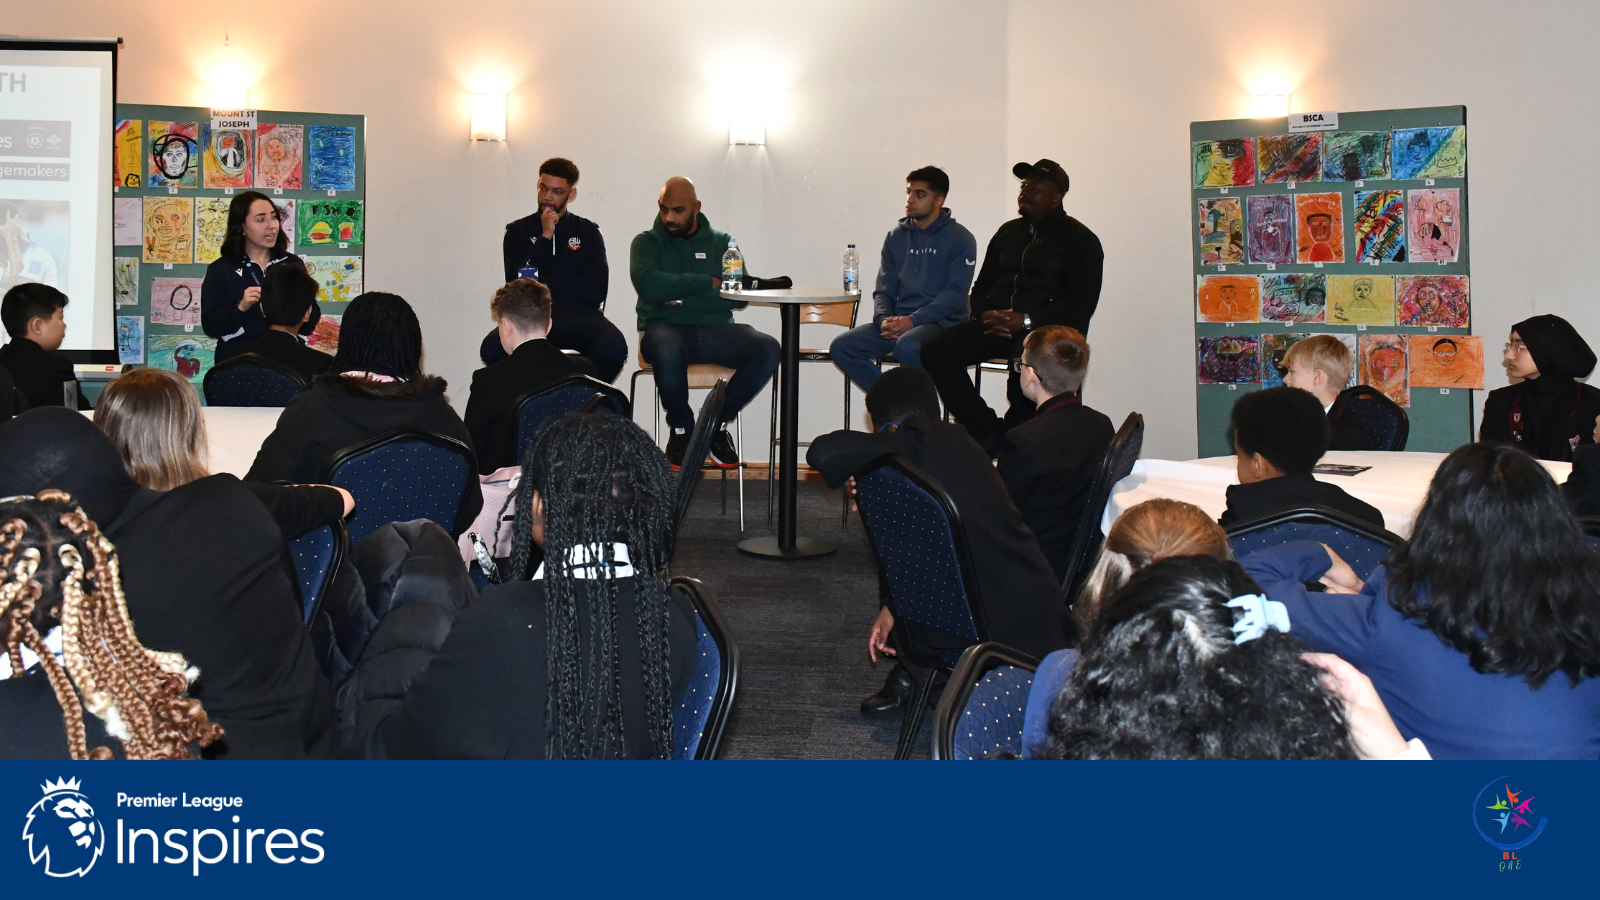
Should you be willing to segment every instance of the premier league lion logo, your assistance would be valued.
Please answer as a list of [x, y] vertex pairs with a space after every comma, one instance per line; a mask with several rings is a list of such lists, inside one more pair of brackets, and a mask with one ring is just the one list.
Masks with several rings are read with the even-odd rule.
[[30, 861], [36, 865], [43, 859], [45, 873], [54, 877], [82, 876], [88, 872], [103, 852], [104, 833], [86, 796], [81, 793], [78, 779], [48, 781], [42, 786], [45, 796], [28, 811], [22, 837], [28, 842]]

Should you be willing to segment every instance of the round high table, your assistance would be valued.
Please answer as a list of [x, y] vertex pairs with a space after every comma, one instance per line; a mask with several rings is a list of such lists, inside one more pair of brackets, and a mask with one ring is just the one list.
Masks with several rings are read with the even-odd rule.
[[800, 308], [805, 305], [854, 302], [860, 298], [859, 292], [820, 288], [794, 288], [720, 293], [724, 299], [778, 307], [782, 316], [780, 369], [779, 489], [778, 534], [749, 538], [737, 544], [739, 550], [756, 555], [785, 558], [800, 558], [824, 555], [835, 551], [837, 544], [825, 539], [800, 536], [796, 534], [796, 503], [798, 431], [798, 373]]

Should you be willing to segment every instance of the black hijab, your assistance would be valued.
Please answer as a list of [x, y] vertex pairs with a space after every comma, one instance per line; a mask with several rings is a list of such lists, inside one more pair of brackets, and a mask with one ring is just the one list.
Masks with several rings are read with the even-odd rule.
[[118, 517], [141, 487], [129, 473], [111, 440], [83, 414], [61, 407], [42, 407], [23, 414], [0, 426], [0, 496], [32, 495], [48, 487], [66, 491], [102, 529]]
[[1583, 441], [1592, 427], [1592, 414], [1587, 422], [1580, 421], [1585, 392], [1574, 380], [1592, 373], [1596, 365], [1596, 355], [1569, 322], [1555, 315], [1539, 315], [1514, 324], [1513, 331], [1523, 340], [1540, 376], [1522, 382], [1515, 411], [1520, 412], [1523, 425], [1511, 424], [1517, 446], [1543, 459], [1566, 460], [1571, 458], [1573, 431]]
[[1594, 370], [1597, 360], [1595, 353], [1568, 321], [1555, 315], [1539, 315], [1515, 324], [1513, 328], [1526, 346], [1540, 374], [1537, 382], [1551, 381], [1568, 382], [1587, 376]]

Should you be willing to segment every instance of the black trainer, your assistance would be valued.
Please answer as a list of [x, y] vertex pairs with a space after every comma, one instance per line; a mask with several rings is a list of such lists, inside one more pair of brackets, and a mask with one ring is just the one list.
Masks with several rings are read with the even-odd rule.
[[738, 469], [739, 461], [735, 446], [725, 426], [718, 430], [711, 441], [709, 452], [709, 459], [712, 464], [723, 469]]
[[676, 471], [681, 469], [682, 462], [688, 446], [690, 435], [688, 431], [680, 433], [675, 431], [669, 437], [668, 443], [665, 451], [672, 468]]

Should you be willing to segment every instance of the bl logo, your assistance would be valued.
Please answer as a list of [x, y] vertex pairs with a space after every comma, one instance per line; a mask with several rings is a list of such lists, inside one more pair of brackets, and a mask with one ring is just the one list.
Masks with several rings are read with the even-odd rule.
[[75, 778], [69, 780], [47, 781], [42, 787], [45, 796], [33, 805], [27, 814], [22, 837], [27, 841], [30, 861], [36, 865], [43, 861], [45, 874], [56, 877], [82, 876], [90, 870], [103, 852], [105, 834], [88, 799], [80, 790], [80, 782]]
[[1538, 817], [1536, 823], [1532, 805], [1537, 798], [1524, 783], [1521, 790], [1514, 790], [1509, 777], [1499, 777], [1486, 784], [1478, 793], [1474, 800], [1472, 813], [1474, 826], [1486, 842], [1502, 852], [1501, 869], [1520, 868], [1521, 863], [1514, 852], [1531, 844], [1541, 835], [1547, 823], [1547, 818]]

